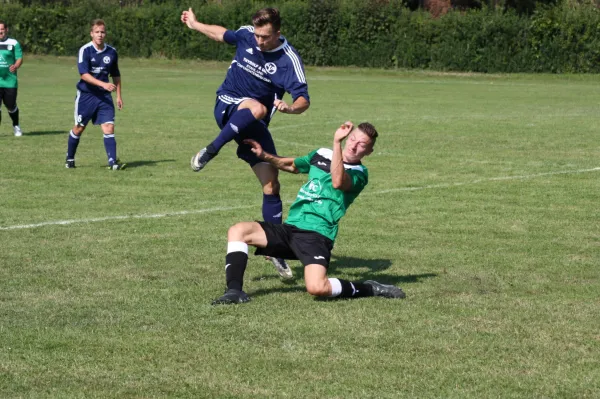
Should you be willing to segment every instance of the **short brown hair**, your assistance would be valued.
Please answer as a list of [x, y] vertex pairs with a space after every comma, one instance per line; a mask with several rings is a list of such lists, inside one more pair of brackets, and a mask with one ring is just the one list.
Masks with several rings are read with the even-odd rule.
[[94, 19], [91, 23], [90, 30], [92, 31], [95, 26], [106, 26], [105, 21], [102, 19]]
[[372, 144], [372, 146], [374, 146], [377, 138], [378, 137], [378, 133], [374, 126], [370, 123], [368, 122], [364, 122], [358, 125], [358, 129], [360, 130], [369, 137], [370, 137]]
[[274, 31], [276, 32], [280, 30], [281, 24], [281, 20], [279, 10], [275, 8], [264, 8], [257, 11], [252, 18], [253, 25], [255, 26], [262, 27], [268, 24], [271, 24]]
[[8, 29], [8, 25], [4, 20], [0, 20], [0, 25], [4, 25], [4, 28], [7, 29]]

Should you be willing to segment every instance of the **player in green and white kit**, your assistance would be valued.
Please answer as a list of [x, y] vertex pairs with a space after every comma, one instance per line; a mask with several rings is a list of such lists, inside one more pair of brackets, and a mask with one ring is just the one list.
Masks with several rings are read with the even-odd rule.
[[[16, 103], [18, 83], [17, 76], [17, 69], [21, 66], [23, 61], [22, 54], [22, 50], [20, 44], [14, 39], [8, 37], [8, 27], [5, 21], [0, 21], [0, 108], [3, 101], [13, 122], [13, 130], [15, 136], [21, 136], [22, 132], [19, 123], [19, 111]], [[0, 122], [1, 120], [1, 107], [0, 109]]]
[[[368, 171], [360, 160], [372, 152], [378, 133], [370, 123], [361, 123], [356, 130], [351, 122], [346, 122], [335, 132], [332, 149], [321, 148], [299, 158], [284, 158], [264, 152], [260, 144], [253, 140], [244, 140], [260, 160], [268, 162], [281, 170], [293, 173], [308, 173], [309, 181], [302, 186], [284, 224], [274, 224], [266, 222], [241, 222], [229, 228], [225, 271], [227, 288], [224, 295], [215, 300], [212, 304], [233, 304], [247, 302], [251, 298], [242, 290], [244, 274], [248, 259], [248, 245], [258, 248], [254, 254], [289, 259], [298, 259], [304, 266], [304, 276], [308, 293], [317, 296], [350, 298], [355, 297], [378, 296], [390, 298], [404, 298], [405, 294], [400, 288], [372, 281], [354, 282], [326, 277], [334, 242], [338, 232], [338, 223], [352, 203], [368, 183]], [[347, 138], [343, 148], [341, 143]]]

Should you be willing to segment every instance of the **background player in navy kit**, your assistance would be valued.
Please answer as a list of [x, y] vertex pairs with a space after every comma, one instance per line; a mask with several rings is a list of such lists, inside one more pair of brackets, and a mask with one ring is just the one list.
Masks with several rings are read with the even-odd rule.
[[[262, 212], [264, 220], [276, 224], [282, 222], [282, 203], [279, 195], [280, 189], [277, 168], [260, 160], [253, 154], [248, 145], [243, 144], [243, 139], [254, 139], [268, 152], [277, 154], [268, 126], [271, 118], [276, 111], [289, 114], [300, 114], [309, 108], [309, 95], [302, 62], [298, 53], [280, 33], [281, 20], [278, 9], [265, 8], [256, 12], [252, 19], [253, 26], [243, 26], [235, 32], [220, 26], [203, 24], [197, 21], [191, 8], [182, 13], [181, 19], [189, 28], [199, 31], [211, 39], [237, 46], [236, 53], [223, 83], [218, 90], [214, 114], [218, 125], [222, 130], [212, 143], [208, 145], [191, 159], [192, 170], [199, 171], [212, 159], [227, 142], [234, 140], [238, 143], [237, 155], [250, 165], [263, 187], [263, 203]], [[292, 278], [291, 271], [284, 260], [271, 258], [280, 275], [285, 278]], [[292, 95], [293, 103], [289, 105], [281, 99], [286, 91]]]
[[[308, 293], [317, 296], [342, 297], [347, 298], [373, 296], [404, 299], [405, 294], [401, 289], [392, 285], [385, 285], [371, 280], [355, 282], [334, 278], [327, 278], [327, 271], [334, 242], [338, 232], [338, 223], [349, 207], [368, 183], [368, 170], [360, 161], [372, 152], [378, 133], [371, 123], [362, 123], [354, 130], [351, 122], [346, 122], [334, 133], [333, 149], [321, 148], [299, 158], [283, 158], [265, 152], [257, 142], [249, 140], [255, 154], [261, 159], [289, 173], [308, 173], [308, 181], [300, 190], [295, 201], [291, 206], [288, 218], [284, 224], [274, 224], [266, 222], [242, 222], [231, 227], [228, 232], [228, 245], [225, 270], [227, 289], [224, 295], [215, 300], [212, 304], [236, 304], [251, 300], [242, 290], [244, 273], [247, 265], [249, 244], [257, 248], [256, 254], [276, 256], [300, 260], [304, 266], [305, 283]], [[347, 138], [343, 148], [341, 143]]]
[[[75, 154], [82, 134], [90, 120], [97, 125], [101, 125], [104, 136], [104, 144], [107, 155], [109, 169], [116, 170], [124, 168], [125, 164], [118, 164], [116, 141], [114, 137], [114, 128], [115, 110], [111, 92], [116, 91], [117, 106], [120, 111], [123, 106], [121, 91], [121, 79], [118, 64], [118, 57], [116, 49], [104, 43], [106, 33], [105, 22], [99, 18], [92, 22], [90, 34], [93, 40], [81, 47], [78, 56], [78, 68], [81, 78], [77, 85], [77, 93], [75, 101], [75, 125], [69, 134], [66, 164], [66, 168], [75, 168]], [[109, 83], [109, 74], [112, 78], [113, 83]]]

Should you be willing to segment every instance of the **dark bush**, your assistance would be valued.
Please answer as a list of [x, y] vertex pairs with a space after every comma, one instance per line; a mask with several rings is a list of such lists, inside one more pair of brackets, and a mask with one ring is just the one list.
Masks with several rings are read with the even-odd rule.
[[[267, 4], [281, 8], [283, 21], [282, 32], [301, 54], [306, 64], [329, 66], [348, 66], [395, 68], [414, 68], [459, 71], [492, 72], [574, 72], [600, 73], [600, 11], [591, 3], [561, 2], [554, 6], [540, 6], [530, 15], [488, 8], [466, 11], [454, 10], [439, 18], [433, 18], [427, 12], [408, 10], [406, 0], [282, 0], [271, 2], [252, 0], [191, 0], [185, 4], [193, 7], [200, 21], [233, 29], [250, 24], [252, 13]], [[21, 42], [25, 51], [36, 54], [75, 55], [79, 47], [89, 41], [89, 22], [95, 18], [102, 18], [107, 22], [108, 42], [116, 47], [122, 56], [142, 57], [190, 58], [212, 60], [230, 60], [234, 48], [213, 41], [184, 27], [179, 20], [182, 9], [178, 1], [166, 1], [72, 0], [69, 6], [39, 0], [26, 7], [13, 3], [0, 5], [0, 14], [10, 25], [11, 35]]]

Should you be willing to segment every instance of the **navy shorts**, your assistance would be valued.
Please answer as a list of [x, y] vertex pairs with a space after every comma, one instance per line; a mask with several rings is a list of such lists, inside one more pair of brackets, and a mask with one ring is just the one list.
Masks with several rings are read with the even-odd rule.
[[317, 232], [301, 229], [289, 224], [275, 224], [267, 222], [258, 222], [265, 232], [267, 240], [267, 246], [264, 248], [257, 248], [254, 255], [259, 255], [294, 260], [298, 260], [305, 266], [312, 264], [318, 264], [328, 268], [333, 247], [333, 241]]
[[86, 126], [89, 122], [91, 120], [93, 124], [98, 125], [108, 123], [114, 124], [115, 116], [115, 109], [112, 97], [109, 93], [101, 95], [78, 91], [75, 100], [75, 113], [74, 111], [75, 124], [81, 126]]
[[[262, 146], [263, 150], [276, 156], [277, 154], [274, 142], [266, 124], [263, 120], [255, 122], [242, 132], [236, 135], [235, 140], [238, 145], [237, 154], [238, 158], [242, 159], [252, 167], [257, 164], [263, 162], [252, 153], [249, 145], [243, 143], [243, 139], [252, 139], [256, 141]], [[216, 122], [220, 129], [224, 127], [233, 113], [237, 112], [239, 103], [244, 99], [231, 99], [238, 102], [225, 102], [217, 98], [214, 110], [214, 114]]]

